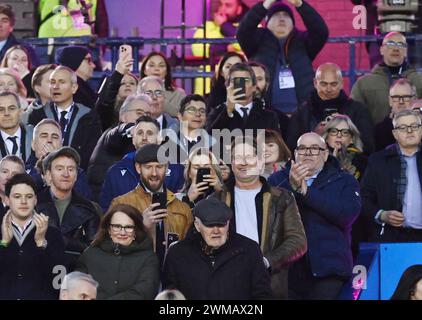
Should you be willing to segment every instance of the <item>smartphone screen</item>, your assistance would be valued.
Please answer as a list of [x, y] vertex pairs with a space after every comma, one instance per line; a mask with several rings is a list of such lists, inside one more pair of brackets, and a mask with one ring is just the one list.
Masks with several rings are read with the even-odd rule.
[[179, 235], [177, 233], [173, 233], [169, 232], [167, 234], [167, 248], [169, 248], [170, 247], [172, 243], [179, 241]]
[[236, 95], [238, 95], [242, 94], [245, 99], [246, 92], [245, 83], [245, 78], [241, 77], [236, 77], [233, 79], [234, 85], [234, 89], [235, 91], [240, 88], [241, 90], [238, 92], [236, 92]]
[[210, 168], [198, 168], [197, 172], [196, 181], [197, 184], [204, 181], [205, 178], [204, 177], [205, 175], [209, 175], [210, 173]]
[[153, 193], [152, 198], [152, 203], [159, 203], [160, 205], [154, 209], [166, 209], [167, 207], [167, 196], [165, 192], [155, 192], [157, 193]]

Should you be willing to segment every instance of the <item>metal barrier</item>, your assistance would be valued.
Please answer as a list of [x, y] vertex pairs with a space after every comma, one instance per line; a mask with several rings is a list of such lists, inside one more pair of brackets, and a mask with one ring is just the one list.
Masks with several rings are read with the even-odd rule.
[[[54, 46], [81, 45], [98, 45], [110, 47], [111, 51], [111, 56], [112, 66], [114, 70], [118, 57], [118, 47], [123, 44], [127, 44], [133, 46], [134, 60], [134, 72], [138, 74], [139, 50], [145, 45], [158, 45], [162, 46], [175, 45], [210, 44], [229, 44], [237, 42], [235, 38], [210, 39], [182, 38], [145, 38], [139, 37], [117, 38], [98, 38], [85, 36], [83, 37], [53, 38], [33, 38], [25, 39], [24, 41], [34, 46], [42, 46], [49, 47], [48, 51], [51, 52]], [[343, 76], [350, 78], [349, 79], [350, 90], [357, 79], [357, 77], [371, 70], [364, 70], [356, 69], [356, 43], [362, 43], [379, 41], [383, 38], [375, 36], [360, 36], [352, 37], [344, 36], [342, 37], [333, 37], [328, 39], [328, 43], [337, 44], [346, 42], [349, 46], [349, 66], [348, 70], [342, 70]], [[178, 78], [182, 79], [191, 78], [211, 77], [214, 73], [210, 72], [206, 72], [199, 70], [194, 72], [184, 70], [186, 66], [182, 65], [182, 70], [174, 73], [174, 78]], [[418, 42], [422, 42], [422, 33], [415, 35], [406, 35], [407, 40], [414, 40]]]

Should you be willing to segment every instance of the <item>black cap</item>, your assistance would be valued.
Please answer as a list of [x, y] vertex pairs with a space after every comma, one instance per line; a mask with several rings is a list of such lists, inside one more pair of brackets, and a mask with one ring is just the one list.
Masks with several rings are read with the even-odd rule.
[[59, 48], [56, 53], [55, 58], [56, 62], [61, 65], [68, 67], [74, 71], [76, 71], [82, 63], [86, 55], [92, 52], [85, 47], [81, 46], [68, 46], [63, 48]]
[[161, 145], [155, 144], [148, 144], [143, 146], [136, 151], [135, 158], [135, 162], [141, 164], [143, 164], [151, 162], [160, 162], [158, 159], [158, 154], [160, 146]]
[[220, 201], [215, 198], [210, 198], [199, 201], [196, 205], [193, 210], [193, 216], [198, 217], [205, 226], [220, 225], [224, 225], [231, 219], [233, 214], [231, 209], [223, 202]]
[[63, 157], [72, 158], [76, 163], [78, 167], [80, 164], [80, 156], [78, 152], [73, 148], [72, 147], [64, 146], [59, 149], [48, 154], [42, 161], [43, 167], [44, 172], [51, 169], [51, 165], [54, 160], [60, 157]]
[[294, 15], [291, 9], [288, 5], [285, 4], [280, 2], [276, 2], [268, 9], [267, 14], [266, 21], [269, 21], [272, 16], [273, 15], [278, 12], [281, 11], [283, 11], [287, 13], [290, 17], [292, 20], [294, 26], [295, 24], [295, 20]]

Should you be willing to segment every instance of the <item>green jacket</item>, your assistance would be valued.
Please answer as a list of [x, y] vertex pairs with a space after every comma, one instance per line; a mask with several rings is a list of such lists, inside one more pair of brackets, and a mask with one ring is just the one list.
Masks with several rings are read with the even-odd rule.
[[[354, 85], [351, 92], [351, 98], [365, 104], [368, 108], [371, 114], [374, 124], [376, 124], [384, 120], [385, 117], [389, 115], [391, 108], [389, 104], [389, 88], [392, 81], [387, 67], [384, 66], [376, 65], [369, 74], [367, 74], [360, 78]], [[406, 78], [416, 86], [417, 90], [417, 96], [422, 98], [422, 74], [417, 73], [416, 69], [409, 67], [402, 73], [402, 77]]]
[[[40, 0], [38, 4], [38, 13], [40, 17], [40, 23], [38, 37], [42, 38], [49, 37], [70, 37], [87, 36], [92, 34], [91, 26], [82, 23], [75, 28], [74, 19], [76, 16], [75, 14], [73, 19], [71, 12], [77, 12], [82, 6], [75, 0], [69, 0], [66, 11], [61, 9], [59, 0]], [[97, 0], [87, 0], [87, 4], [92, 4], [89, 14], [91, 21], [95, 21], [97, 6]], [[79, 14], [79, 18], [83, 21], [83, 17]]]
[[101, 242], [99, 246], [90, 246], [80, 256], [76, 270], [90, 274], [99, 284], [97, 295], [97, 299], [120, 300], [152, 300], [158, 292], [159, 282], [159, 266], [158, 259], [153, 251], [151, 240], [149, 238], [140, 242], [134, 241], [130, 246], [117, 246], [109, 238]]

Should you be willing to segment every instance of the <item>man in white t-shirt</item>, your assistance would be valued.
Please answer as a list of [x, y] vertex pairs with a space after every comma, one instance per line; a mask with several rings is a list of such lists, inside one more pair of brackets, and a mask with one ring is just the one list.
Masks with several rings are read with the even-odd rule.
[[289, 264], [298, 259], [307, 251], [306, 239], [303, 227], [294, 197], [291, 193], [283, 189], [274, 188], [269, 186], [264, 178], [260, 176], [264, 162], [262, 156], [258, 151], [257, 142], [250, 137], [239, 136], [232, 142], [232, 168], [235, 180], [227, 183], [224, 190], [213, 195], [233, 209], [234, 215], [230, 223], [230, 231], [239, 233], [255, 241], [259, 244], [264, 256], [264, 261], [272, 277], [272, 287], [275, 297], [280, 299], [287, 298], [287, 269]]

